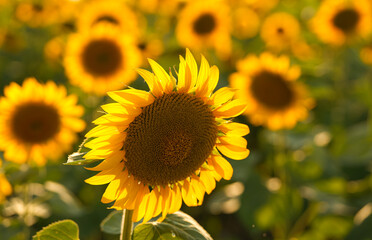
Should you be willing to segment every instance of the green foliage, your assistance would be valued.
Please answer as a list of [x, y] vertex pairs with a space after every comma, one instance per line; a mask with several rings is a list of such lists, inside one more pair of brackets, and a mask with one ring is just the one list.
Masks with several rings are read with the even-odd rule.
[[78, 226], [74, 221], [70, 220], [61, 220], [63, 221], [56, 222], [51, 224], [44, 228], [35, 235], [33, 236], [33, 240], [79, 240], [79, 230]]
[[121, 224], [123, 211], [113, 211], [102, 221], [100, 225], [101, 231], [109, 234], [116, 235], [120, 235], [121, 231]]
[[133, 239], [136, 240], [158, 240], [163, 239], [186, 240], [212, 240], [211, 236], [190, 216], [182, 212], [179, 211], [175, 213], [167, 215], [167, 217], [161, 222], [154, 221], [150, 221], [146, 223], [137, 225], [134, 230]]

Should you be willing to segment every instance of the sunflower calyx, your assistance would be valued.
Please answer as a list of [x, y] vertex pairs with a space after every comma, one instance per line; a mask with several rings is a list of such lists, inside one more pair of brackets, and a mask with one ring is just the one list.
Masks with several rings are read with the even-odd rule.
[[88, 153], [86, 152], [74, 152], [68, 156], [67, 161], [67, 162], [62, 164], [67, 165], [84, 165], [99, 161], [102, 159], [85, 159], [84, 156]]

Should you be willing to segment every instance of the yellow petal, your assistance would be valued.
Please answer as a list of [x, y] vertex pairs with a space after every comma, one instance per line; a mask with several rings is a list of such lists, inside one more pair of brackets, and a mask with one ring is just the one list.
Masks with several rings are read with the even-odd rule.
[[193, 206], [197, 206], [197, 201], [196, 197], [193, 193], [193, 190], [191, 186], [190, 187], [190, 182], [187, 180], [185, 180], [182, 189], [182, 196], [184, 201], [186, 205], [190, 207]]
[[219, 79], [219, 70], [216, 66], [212, 66], [210, 69], [210, 73], [208, 81], [208, 88], [207, 95], [209, 96], [214, 90], [218, 83]]
[[220, 118], [229, 118], [237, 116], [244, 112], [246, 108], [246, 104], [241, 101], [242, 100], [237, 99], [235, 100], [234, 100], [224, 104], [221, 106], [215, 109], [214, 109], [213, 113], [215, 117]]
[[214, 155], [207, 161], [210, 161], [214, 168], [216, 172], [226, 180], [230, 180], [233, 174], [233, 169], [231, 165], [226, 159], [219, 155]]
[[249, 150], [248, 149], [235, 146], [231, 145], [218, 145], [217, 147], [218, 149], [221, 153], [229, 158], [237, 160], [241, 160], [247, 158], [249, 154]]
[[154, 74], [146, 70], [142, 69], [137, 69], [137, 71], [144, 79], [149, 87], [149, 88], [153, 95], [157, 97], [162, 95], [162, 88], [160, 84], [158, 79], [156, 78]]
[[156, 187], [156, 188], [152, 190], [155, 191], [155, 195], [156, 195], [157, 202], [154, 212], [153, 216], [155, 216], [159, 215], [162, 211], [162, 204], [164, 200], [161, 191], [158, 190], [160, 189]]
[[210, 175], [208, 170], [205, 170], [200, 172], [200, 179], [204, 186], [207, 193], [208, 194], [210, 194], [215, 187], [216, 185], [214, 178]]
[[114, 146], [117, 148], [107, 149], [95, 149], [90, 151], [86, 154], [84, 155], [84, 159], [104, 159], [108, 157], [109, 155], [113, 154], [115, 150], [119, 151], [121, 147], [119, 146]]
[[168, 85], [170, 81], [170, 77], [168, 74], [158, 63], [151, 59], [148, 59], [148, 61], [155, 75], [161, 83], [162, 86], [164, 90], [165, 90]]
[[211, 96], [211, 97], [208, 103], [210, 105], [219, 106], [231, 100], [235, 94], [236, 90], [227, 87], [223, 87], [219, 89]]
[[148, 194], [149, 191], [147, 186], [142, 186], [137, 194], [135, 206], [134, 211], [132, 216], [132, 220], [133, 222], [137, 222], [143, 218], [146, 210], [146, 208], [144, 207], [141, 208], [140, 206], [143, 201], [144, 196], [147, 194]]
[[154, 214], [157, 204], [158, 198], [157, 200], [156, 195], [154, 191], [151, 191], [146, 208], [146, 211], [144, 216], [143, 223], [145, 223], [151, 219], [154, 215]]
[[[151, 195], [149, 191], [145, 191], [147, 192], [143, 195], [142, 201], [141, 201], [139, 206], [138, 209], [144, 209], [144, 217], [147, 211], [147, 207], [150, 195]], [[140, 215], [139, 213], [138, 215]], [[140, 217], [139, 219], [141, 219]]]
[[171, 189], [172, 195], [172, 200], [171, 205], [169, 209], [169, 213], [173, 213], [177, 211], [181, 208], [182, 204], [182, 195], [180, 189], [178, 185], [176, 185]]
[[242, 148], [246, 148], [247, 144], [247, 142], [245, 138], [239, 136], [229, 135], [225, 135], [227, 136], [220, 137], [217, 139], [221, 142], [216, 144], [218, 145], [216, 146], [221, 145], [233, 145]]
[[180, 60], [178, 76], [178, 91], [181, 92], [188, 92], [190, 89], [192, 81], [191, 71], [189, 66], [188, 66], [186, 62], [182, 56], [180, 56]]
[[218, 127], [221, 131], [228, 135], [244, 136], [248, 134], [250, 131], [248, 126], [244, 124], [232, 122], [230, 123], [223, 124]]
[[112, 168], [114, 169], [109, 169], [101, 172], [92, 177], [89, 178], [84, 181], [87, 183], [93, 185], [99, 185], [106, 184], [113, 180], [115, 177], [119, 175], [119, 173], [123, 170], [120, 168]]
[[105, 191], [103, 195], [102, 194], [101, 202], [104, 203], [109, 203], [114, 201], [117, 197], [121, 179], [114, 179], [114, 180], [110, 182]]
[[127, 126], [133, 121], [135, 117], [139, 115], [124, 115], [120, 116], [116, 115], [106, 114], [99, 117], [92, 122], [93, 123], [97, 125], [102, 125], [113, 126], [111, 125], [118, 126]]
[[111, 103], [103, 105], [101, 107], [104, 111], [108, 113], [125, 114], [129, 114], [127, 108], [122, 105], [118, 103]]
[[142, 107], [146, 106], [150, 104], [154, 101], [154, 97], [148, 92], [140, 90], [134, 89], [126, 89], [124, 90], [108, 92], [107, 94], [114, 100], [122, 104], [127, 105], [132, 105], [138, 107]]
[[120, 134], [110, 135], [101, 136], [93, 139], [84, 144], [85, 147], [92, 149], [98, 149], [106, 146], [113, 145], [121, 144], [122, 145], [124, 140], [125, 140], [127, 134], [128, 133], [124, 132]]
[[163, 190], [162, 191], [163, 200], [162, 205], [162, 215], [161, 219], [164, 220], [167, 214], [170, 209], [171, 203], [173, 202], [171, 190], [168, 186], [165, 186]]
[[87, 170], [94, 171], [101, 171], [113, 168], [116, 168], [121, 166], [120, 163], [124, 158], [124, 153], [123, 151], [119, 151], [114, 153], [104, 160], [101, 163], [94, 167], [90, 168], [86, 168]]
[[195, 194], [196, 198], [199, 200], [198, 205], [201, 205], [203, 201], [205, 193], [205, 188], [203, 184], [201, 184], [199, 177], [195, 176], [194, 175], [191, 179], [191, 185]]
[[86, 133], [85, 137], [89, 138], [94, 137], [98, 137], [108, 135], [119, 134], [123, 132], [126, 128], [126, 126], [111, 126], [99, 125], [101, 126], [97, 126], [92, 129], [87, 133]]
[[198, 75], [196, 84], [197, 90], [201, 88], [201, 86], [203, 86], [208, 79], [209, 77], [210, 72], [210, 68], [209, 64], [203, 55], [201, 57], [201, 63], [199, 73]]
[[195, 84], [197, 80], [198, 73], [197, 64], [192, 54], [188, 48], [186, 50], [186, 62], [189, 68], [190, 68], [191, 74], [191, 87], [195, 86]]

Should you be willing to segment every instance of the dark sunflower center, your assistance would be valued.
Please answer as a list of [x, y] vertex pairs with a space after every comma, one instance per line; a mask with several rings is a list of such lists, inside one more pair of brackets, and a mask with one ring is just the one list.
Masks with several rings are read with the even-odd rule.
[[278, 27], [280, 28], [277, 28], [277, 33], [279, 34], [283, 34], [284, 33], [284, 29], [282, 27]]
[[359, 14], [353, 9], [344, 9], [336, 14], [333, 19], [333, 22], [334, 26], [344, 32], [349, 32], [354, 30], [360, 18]]
[[154, 185], [165, 185], [182, 180], [189, 176], [201, 166], [211, 153], [216, 141], [217, 135], [217, 128], [213, 114], [207, 105], [200, 99], [188, 94], [170, 93], [158, 98], [151, 104], [143, 108], [143, 112], [138, 116], [134, 120], [129, 126], [127, 132], [127, 136], [123, 146], [125, 153], [126, 163], [129, 173], [145, 184]]
[[93, 75], [98, 76], [105, 76], [113, 74], [120, 66], [123, 59], [122, 58], [120, 47], [114, 42], [106, 39], [102, 39], [100, 40], [94, 40], [87, 45], [84, 49], [82, 55], [82, 63], [86, 71]]
[[108, 15], [103, 15], [99, 17], [95, 20], [94, 24], [97, 23], [104, 21], [108, 22], [112, 24], [118, 25], [119, 23], [117, 19], [112, 16]]
[[54, 107], [46, 105], [39, 103], [29, 103], [24, 105], [19, 106], [16, 110], [11, 121], [11, 127], [12, 131], [17, 138], [22, 141], [33, 144], [40, 143], [50, 140], [52, 138], [59, 132], [61, 123], [60, 117], [57, 111]]
[[42, 12], [43, 8], [44, 7], [40, 4], [33, 4], [32, 7], [35, 12]]
[[261, 103], [270, 108], [275, 109], [281, 109], [287, 107], [291, 102], [293, 98], [293, 92], [288, 83], [279, 75], [269, 72], [264, 71], [254, 76], [252, 81], [251, 90], [255, 98]]
[[141, 43], [137, 44], [137, 46], [140, 50], [144, 51], [142, 50], [145, 50], [147, 45], [146, 42], [139, 42]]
[[216, 22], [214, 16], [211, 16], [213, 15], [207, 13], [200, 16], [194, 21], [193, 25], [193, 29], [197, 34], [204, 35], [211, 33], [214, 29], [216, 25]]

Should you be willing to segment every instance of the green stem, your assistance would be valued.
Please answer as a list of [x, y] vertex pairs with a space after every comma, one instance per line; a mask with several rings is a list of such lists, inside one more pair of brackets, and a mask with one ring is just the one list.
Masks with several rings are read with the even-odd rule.
[[132, 220], [133, 210], [124, 209], [123, 211], [121, 227], [121, 231], [120, 240], [131, 240], [132, 232], [133, 228], [133, 224]]

